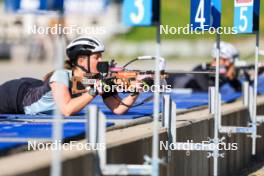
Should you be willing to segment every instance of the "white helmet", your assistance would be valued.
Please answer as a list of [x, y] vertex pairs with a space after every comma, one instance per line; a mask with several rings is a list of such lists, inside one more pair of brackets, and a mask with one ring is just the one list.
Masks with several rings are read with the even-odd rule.
[[73, 61], [77, 59], [78, 55], [90, 55], [91, 53], [104, 52], [105, 50], [105, 48], [102, 42], [101, 42], [97, 39], [93, 37], [81, 37], [74, 40], [67, 46], [66, 51], [67, 55], [71, 61]]
[[81, 69], [85, 72], [90, 73], [90, 59], [87, 60], [88, 69], [87, 67], [87, 69], [82, 66], [78, 65], [77, 62], [78, 56], [84, 55], [89, 56], [93, 53], [104, 52], [105, 50], [104, 44], [95, 38], [91, 37], [81, 37], [74, 40], [67, 46], [66, 51], [68, 57], [71, 65], [73, 65], [80, 68]]
[[[239, 53], [237, 49], [231, 44], [226, 42], [220, 42], [220, 57], [228, 59], [233, 63], [237, 60], [239, 60]], [[213, 58], [216, 58], [217, 56], [217, 47], [216, 43], [215, 43], [212, 50], [211, 54]]]

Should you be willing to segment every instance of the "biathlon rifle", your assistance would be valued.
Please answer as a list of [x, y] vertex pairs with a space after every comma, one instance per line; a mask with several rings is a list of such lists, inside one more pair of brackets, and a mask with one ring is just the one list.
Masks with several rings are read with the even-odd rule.
[[[255, 78], [251, 76], [255, 75], [253, 74], [254, 72], [255, 66], [254, 64], [250, 64], [250, 65], [237, 66], [236, 68], [237, 72], [238, 75], [242, 75], [245, 76], [246, 79], [250, 81], [251, 81]], [[258, 67], [258, 75], [260, 75], [264, 73], [264, 66], [263, 64], [259, 64]]]
[[[151, 70], [145, 70], [147, 71], [139, 70], [131, 70], [127, 69], [127, 66], [136, 61], [149, 60], [154, 60], [155, 58], [156, 57], [148, 56], [141, 56], [127, 62], [124, 66], [120, 67], [116, 67], [117, 63], [113, 60], [112, 59], [110, 63], [108, 62], [99, 62], [97, 66], [97, 70], [101, 73], [97, 74], [85, 74], [84, 78], [73, 76], [71, 82], [72, 80], [72, 94], [78, 94], [87, 92], [87, 87], [92, 86], [99, 80], [103, 81], [102, 82], [107, 84], [109, 80], [116, 85], [119, 86], [123, 87], [122, 90], [129, 90], [134, 89], [130, 86], [134, 85], [133, 82], [139, 80], [137, 79], [141, 79], [143, 84], [150, 86], [154, 84], [154, 79], [155, 71]], [[163, 80], [168, 77], [168, 75], [164, 70], [164, 61], [165, 60], [161, 59], [160, 64], [160, 79]]]

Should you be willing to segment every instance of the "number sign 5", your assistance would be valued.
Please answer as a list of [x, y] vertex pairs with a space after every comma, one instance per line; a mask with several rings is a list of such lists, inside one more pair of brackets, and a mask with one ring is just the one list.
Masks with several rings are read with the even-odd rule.
[[253, 6], [254, 0], [235, 0], [235, 7], [234, 24], [234, 28], [235, 26], [238, 32], [239, 33], [252, 33], [253, 31]]

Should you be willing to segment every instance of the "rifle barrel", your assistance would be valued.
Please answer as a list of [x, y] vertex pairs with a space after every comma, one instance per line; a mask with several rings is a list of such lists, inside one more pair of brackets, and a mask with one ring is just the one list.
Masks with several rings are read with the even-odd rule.
[[211, 71], [189, 71], [175, 70], [171, 70], [165, 73], [170, 74], [215, 74], [215, 72]]

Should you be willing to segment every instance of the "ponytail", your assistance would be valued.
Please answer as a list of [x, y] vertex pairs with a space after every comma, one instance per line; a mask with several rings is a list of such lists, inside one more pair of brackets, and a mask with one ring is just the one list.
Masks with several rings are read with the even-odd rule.
[[69, 60], [66, 60], [64, 63], [64, 69], [72, 70], [74, 68], [74, 64]]

